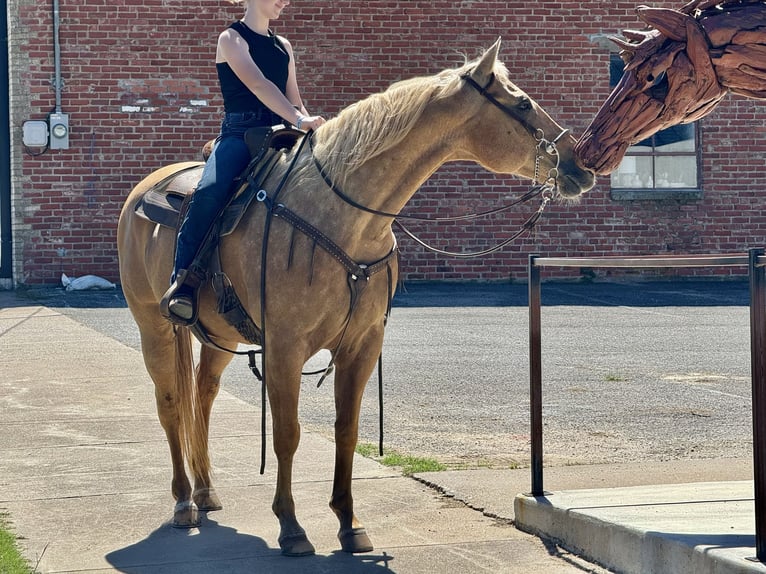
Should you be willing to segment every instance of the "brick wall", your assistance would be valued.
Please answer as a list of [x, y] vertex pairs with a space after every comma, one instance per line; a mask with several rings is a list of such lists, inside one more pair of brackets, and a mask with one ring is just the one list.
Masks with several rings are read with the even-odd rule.
[[[56, 283], [62, 271], [70, 275], [95, 274], [117, 280], [116, 220], [124, 197], [141, 178], [163, 164], [197, 158], [201, 144], [215, 135], [221, 116], [213, 60], [217, 33], [241, 13], [241, 8], [207, 0], [60, 0], [63, 89], [62, 110], [70, 115], [70, 149], [30, 156], [21, 149], [21, 121], [44, 118], [54, 108], [52, 11], [50, 5], [32, 0], [11, 0], [10, 13], [14, 15], [11, 45], [13, 88], [13, 143], [15, 280], [25, 284]], [[579, 135], [609, 92], [608, 51], [596, 37], [638, 25], [633, 2], [593, 2], [393, 1], [304, 1], [289, 6], [273, 28], [290, 39], [295, 49], [303, 95], [309, 109], [331, 117], [343, 107], [402, 78], [434, 73], [476, 56], [500, 35], [505, 40], [501, 53], [514, 81], [545, 107], [557, 121]], [[611, 200], [606, 179], [577, 204], [551, 206], [533, 238], [526, 238], [500, 254], [480, 260], [464, 261], [432, 255], [402, 238], [404, 276], [411, 279], [501, 279], [525, 277], [526, 254], [533, 251], [549, 255], [737, 252], [766, 242], [766, 221], [762, 198], [766, 190], [766, 108], [763, 103], [731, 98], [702, 123], [704, 199], [619, 202]], [[527, 189], [524, 181], [490, 174], [474, 165], [451, 164], [438, 171], [409, 204], [407, 211], [444, 215], [495, 206], [510, 194]], [[448, 250], [484, 249], [514, 232], [533, 207], [476, 224], [416, 225], [425, 238]], [[662, 1], [652, 5], [676, 7], [681, 3]]]

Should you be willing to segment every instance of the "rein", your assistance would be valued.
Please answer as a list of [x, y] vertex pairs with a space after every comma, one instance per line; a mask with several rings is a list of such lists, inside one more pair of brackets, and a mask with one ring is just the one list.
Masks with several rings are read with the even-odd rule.
[[[556, 143], [571, 130], [565, 128], [551, 141], [547, 140], [543, 130], [532, 126], [523, 118], [519, 118], [513, 110], [495, 98], [488, 90], [495, 80], [495, 74], [491, 75], [489, 82], [483, 87], [474, 80], [468, 73], [461, 77], [491, 103], [525, 127], [534, 137], [537, 142], [533, 183], [532, 188], [518, 199], [506, 205], [486, 211], [459, 216], [447, 217], [429, 217], [399, 214], [371, 208], [358, 202], [346, 194], [332, 179], [314, 153], [313, 132], [309, 133], [307, 137], [315, 166], [328, 187], [344, 202], [359, 210], [378, 216], [393, 218], [393, 223], [415, 242], [428, 250], [438, 254], [464, 259], [484, 257], [504, 248], [527, 232], [531, 231], [541, 218], [545, 209], [553, 197], [557, 188], [556, 179], [559, 173], [560, 158]], [[425, 222], [451, 222], [478, 219], [501, 213], [539, 196], [541, 200], [538, 210], [525, 221], [517, 232], [497, 245], [481, 251], [468, 253], [446, 251], [432, 246], [422, 240], [401, 223], [401, 219]], [[539, 170], [543, 153], [555, 158], [555, 166], [549, 170], [545, 181], [539, 182]]]

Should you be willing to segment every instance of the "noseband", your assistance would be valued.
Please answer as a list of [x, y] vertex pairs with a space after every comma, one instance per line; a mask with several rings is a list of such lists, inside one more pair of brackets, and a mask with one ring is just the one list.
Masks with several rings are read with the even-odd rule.
[[[552, 194], [556, 187], [556, 179], [559, 174], [558, 166], [560, 162], [560, 158], [556, 143], [564, 136], [569, 133], [570, 129], [563, 129], [560, 134], [550, 141], [546, 139], [544, 131], [540, 128], [534, 128], [525, 117], [520, 117], [517, 111], [501, 102], [487, 90], [493, 85], [496, 77], [494, 73], [490, 75], [490, 79], [485, 86], [482, 86], [467, 73], [460, 77], [477, 90], [487, 100], [510, 117], [521, 124], [535, 139], [538, 143], [536, 147], [535, 170], [533, 181], [533, 186], [542, 183]], [[543, 152], [555, 159], [555, 166], [548, 172], [548, 176], [544, 182], [539, 182], [539, 168]]]

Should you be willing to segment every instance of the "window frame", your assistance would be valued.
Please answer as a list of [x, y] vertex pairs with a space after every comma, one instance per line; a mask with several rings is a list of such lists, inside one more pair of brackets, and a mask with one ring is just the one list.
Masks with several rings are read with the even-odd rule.
[[[686, 125], [692, 125], [694, 132], [694, 151], [678, 151], [658, 152], [655, 143], [655, 139], [663, 130], [646, 139], [651, 139], [652, 150], [649, 152], [645, 151], [631, 152], [629, 147], [623, 159], [627, 157], [644, 158], [651, 158], [653, 171], [652, 176], [652, 188], [613, 187], [610, 175], [609, 186], [611, 199], [620, 201], [679, 199], [701, 199], [703, 195], [702, 147], [702, 132], [699, 120]], [[656, 183], [655, 171], [657, 158], [666, 158], [669, 157], [694, 157], [696, 173], [696, 187], [654, 187]], [[610, 57], [610, 85], [614, 83], [613, 72], [618, 59], [621, 67], [622, 61], [617, 52], [611, 52]]]

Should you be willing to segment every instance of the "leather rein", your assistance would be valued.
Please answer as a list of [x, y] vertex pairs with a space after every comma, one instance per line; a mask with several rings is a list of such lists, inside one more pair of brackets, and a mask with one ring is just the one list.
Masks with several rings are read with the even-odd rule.
[[[531, 231], [538, 222], [547, 206], [554, 196], [557, 186], [556, 180], [560, 158], [556, 143], [571, 130], [565, 128], [551, 141], [547, 140], [542, 129], [532, 127], [524, 118], [520, 118], [512, 109], [495, 98], [488, 90], [495, 80], [493, 73], [485, 87], [478, 84], [468, 73], [461, 77], [491, 103], [524, 126], [535, 138], [537, 142], [533, 183], [529, 191], [513, 202], [497, 208], [477, 213], [448, 217], [429, 217], [398, 214], [376, 209], [363, 205], [346, 194], [330, 177], [314, 153], [313, 140], [313, 132], [309, 132], [307, 137], [315, 166], [328, 187], [344, 202], [364, 212], [394, 219], [393, 223], [414, 241], [428, 250], [443, 255], [459, 258], [477, 258], [486, 256], [504, 248], [525, 233]], [[423, 241], [401, 223], [401, 219], [425, 222], [451, 222], [478, 219], [507, 211], [538, 196], [541, 197], [541, 203], [537, 211], [528, 218], [517, 232], [497, 245], [481, 251], [467, 253], [446, 251], [432, 246]], [[555, 159], [555, 166], [549, 170], [545, 181], [538, 181], [540, 162], [543, 157], [543, 152]]]

